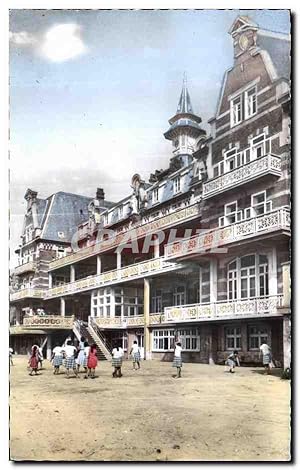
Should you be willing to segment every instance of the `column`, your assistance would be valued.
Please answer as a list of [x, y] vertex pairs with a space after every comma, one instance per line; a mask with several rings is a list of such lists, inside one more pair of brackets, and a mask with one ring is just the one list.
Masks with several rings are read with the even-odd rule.
[[74, 265], [70, 265], [70, 282], [75, 282], [75, 275], [76, 277], [75, 271], [75, 267]]
[[282, 267], [282, 272], [283, 292], [283, 299], [282, 306], [285, 307], [290, 307], [291, 288], [290, 269], [290, 263], [289, 261], [287, 262], [281, 263]]
[[154, 258], [159, 258], [160, 254], [160, 246], [159, 237], [156, 235], [154, 235], [155, 239], [154, 237]]
[[207, 325], [206, 330], [206, 344], [207, 350], [208, 364], [213, 365], [216, 363], [217, 355], [217, 340], [218, 330], [212, 325]]
[[199, 303], [201, 303], [202, 299], [202, 266], [199, 266]]
[[150, 282], [149, 278], [144, 278], [144, 343], [145, 359], [150, 361], [151, 357], [151, 353], [150, 332], [149, 326], [150, 320]]
[[210, 262], [210, 301], [211, 303], [215, 303], [217, 300], [217, 259], [211, 259]]
[[52, 352], [52, 338], [50, 334], [48, 334], [47, 337], [47, 344], [46, 357], [49, 362], [51, 360]]
[[97, 255], [97, 275], [101, 274], [102, 269], [101, 262], [101, 256], [99, 255]]
[[277, 287], [277, 256], [276, 247], [273, 247], [271, 252], [269, 256], [268, 255], [269, 267], [269, 294], [270, 296], [274, 295], [274, 296], [278, 294]]
[[61, 316], [65, 316], [65, 299], [66, 298], [62, 297], [60, 299], [60, 314]]
[[52, 272], [49, 272], [48, 275], [48, 283], [49, 289], [51, 289], [53, 284], [53, 281]]
[[121, 252], [117, 251], [117, 269], [121, 269], [122, 263], [121, 256]]
[[284, 369], [291, 366], [291, 320], [289, 315], [284, 315], [283, 318], [283, 365]]

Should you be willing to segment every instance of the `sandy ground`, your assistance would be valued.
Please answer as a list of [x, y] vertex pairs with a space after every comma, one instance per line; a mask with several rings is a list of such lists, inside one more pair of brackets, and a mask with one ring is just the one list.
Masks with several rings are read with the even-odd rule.
[[30, 377], [26, 368], [28, 362], [24, 356], [14, 357], [14, 365], [11, 369], [10, 406], [10, 456], [11, 460], [88, 461], [102, 460], [121, 461], [244, 460], [272, 460], [285, 461], [290, 459], [289, 447], [290, 431], [290, 382], [279, 378], [279, 370], [274, 370], [272, 377], [262, 375], [262, 368], [238, 368], [235, 374], [224, 373], [224, 367], [198, 364], [184, 364], [182, 379], [171, 378], [174, 371], [171, 364], [151, 361], [143, 362], [141, 371], [133, 371], [131, 362], [126, 361], [123, 365], [123, 378], [111, 379], [112, 366], [105, 360], [98, 365], [96, 380], [84, 380], [80, 373], [80, 379], [68, 378], [64, 375], [54, 376], [50, 362], [44, 361], [45, 369], [37, 376]]

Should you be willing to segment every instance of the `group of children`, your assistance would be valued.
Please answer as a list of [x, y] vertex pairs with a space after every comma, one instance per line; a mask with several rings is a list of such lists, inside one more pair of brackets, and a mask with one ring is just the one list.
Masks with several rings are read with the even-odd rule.
[[[67, 378], [69, 378], [70, 370], [74, 371], [75, 376], [79, 377], [80, 366], [85, 370], [85, 379], [90, 378], [95, 378], [95, 371], [98, 362], [97, 355], [97, 349], [96, 344], [89, 345], [85, 338], [81, 337], [78, 347], [75, 347], [70, 339], [66, 341], [66, 344], [62, 347], [57, 344], [53, 350], [52, 356], [51, 360], [54, 368], [54, 374], [57, 375], [61, 366], [65, 366]], [[123, 349], [116, 344], [112, 351], [112, 366], [114, 370], [112, 374], [113, 378], [122, 377], [122, 371], [121, 371], [124, 353]], [[40, 363], [43, 357], [40, 348], [33, 344], [29, 360], [29, 364], [31, 368], [30, 375], [37, 374], [39, 361]], [[177, 375], [173, 378], [181, 378], [182, 360], [182, 347], [180, 342], [176, 342], [174, 349], [173, 367], [177, 368]], [[272, 366], [271, 348], [264, 342], [260, 347], [260, 352], [263, 357], [263, 363], [265, 370], [265, 374], [269, 373]], [[130, 353], [133, 363], [133, 370], [139, 370], [141, 357], [137, 341], [134, 341]], [[240, 366], [239, 355], [238, 351], [234, 350], [227, 358], [225, 364], [229, 367], [228, 372], [233, 373], [236, 366]]]

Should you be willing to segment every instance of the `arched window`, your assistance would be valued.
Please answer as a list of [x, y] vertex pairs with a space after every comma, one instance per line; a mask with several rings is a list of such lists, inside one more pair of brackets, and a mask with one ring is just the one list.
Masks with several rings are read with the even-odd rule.
[[228, 300], [244, 299], [256, 297], [263, 297], [269, 295], [268, 264], [267, 255], [250, 254], [236, 259], [228, 264], [227, 279], [227, 288]]

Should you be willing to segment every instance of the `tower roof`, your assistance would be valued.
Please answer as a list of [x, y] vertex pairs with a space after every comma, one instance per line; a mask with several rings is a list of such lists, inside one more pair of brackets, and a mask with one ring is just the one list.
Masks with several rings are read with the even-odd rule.
[[184, 74], [182, 91], [181, 94], [178, 105], [177, 110], [177, 114], [184, 114], [188, 113], [189, 114], [193, 114], [193, 110], [189, 93], [187, 87], [187, 83], [186, 74]]

